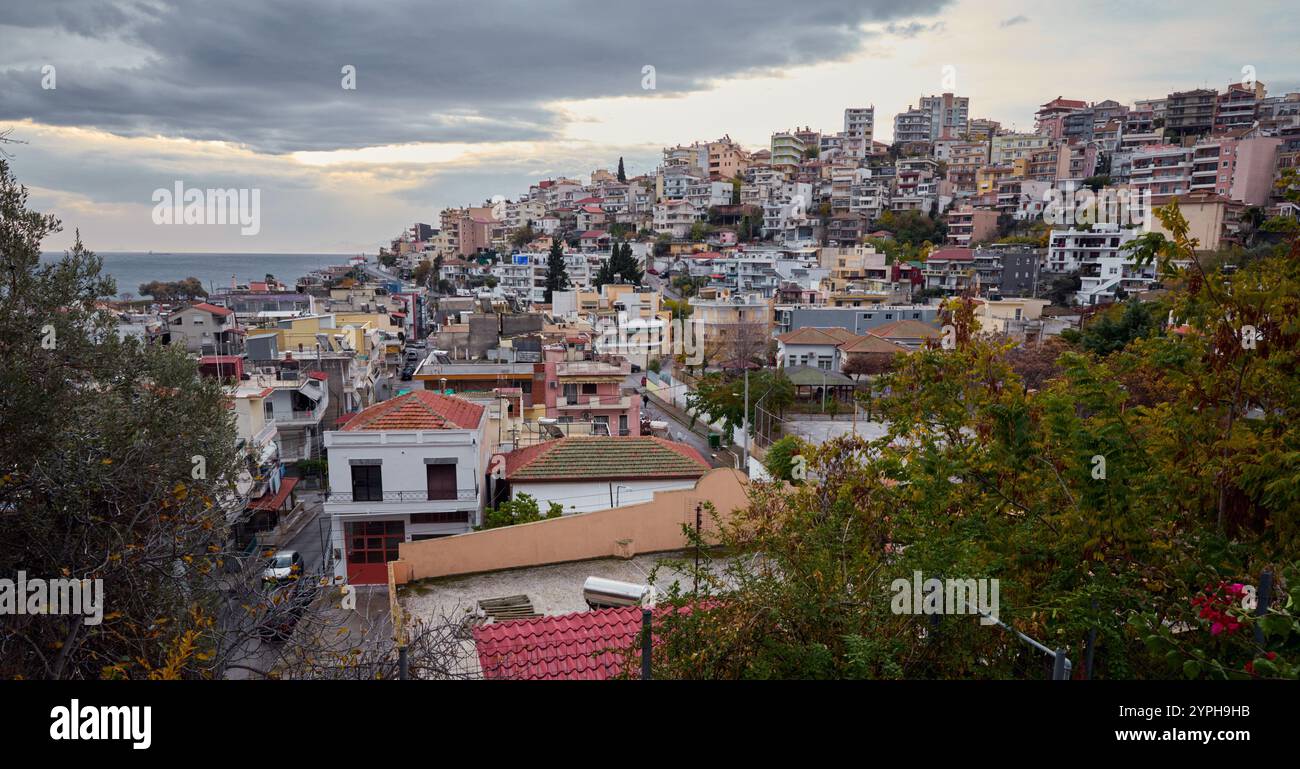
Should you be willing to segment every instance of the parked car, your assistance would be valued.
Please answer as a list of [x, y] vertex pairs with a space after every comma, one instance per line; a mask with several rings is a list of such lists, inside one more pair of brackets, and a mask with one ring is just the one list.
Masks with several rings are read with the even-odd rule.
[[304, 564], [301, 554], [292, 550], [280, 550], [274, 554], [263, 573], [263, 580], [267, 582], [279, 583], [288, 581], [301, 576]]
[[281, 643], [288, 640], [314, 598], [315, 591], [304, 585], [295, 585], [281, 587], [269, 600], [261, 620], [256, 627], [256, 632], [259, 637], [273, 643]]
[[630, 369], [632, 373], [640, 373], [642, 370], [641, 366], [635, 364], [631, 364], [631, 369]]

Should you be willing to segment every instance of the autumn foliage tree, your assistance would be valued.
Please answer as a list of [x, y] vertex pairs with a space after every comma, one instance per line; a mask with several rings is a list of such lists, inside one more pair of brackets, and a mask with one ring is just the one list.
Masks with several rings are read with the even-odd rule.
[[[656, 676], [719, 678], [766, 677], [1047, 677], [1050, 660], [1000, 629], [981, 625], [971, 616], [918, 617], [891, 611], [889, 584], [920, 570], [926, 577], [998, 579], [1001, 621], [1069, 655], [1081, 675], [1088, 638], [1094, 638], [1094, 678], [1296, 677], [1300, 652], [1295, 561], [1300, 546], [1300, 314], [1300, 240], [1228, 273], [1204, 265], [1176, 204], [1156, 212], [1170, 236], [1143, 235], [1134, 247], [1138, 260], [1155, 263], [1168, 293], [1159, 321], [1112, 349], [1064, 348], [1048, 367], [1009, 355], [1011, 342], [964, 331], [965, 307], [950, 305], [945, 319], [956, 326], [952, 349], [934, 345], [899, 358], [894, 369], [873, 383], [888, 434], [870, 442], [852, 436], [820, 444], [809, 463], [816, 482], [792, 490], [755, 483], [749, 508], [718, 520], [713, 538], [731, 555], [715, 564], [699, 590], [668, 592], [686, 611], [661, 619]], [[1276, 577], [1272, 605], [1258, 617], [1241, 603], [1266, 570]]]

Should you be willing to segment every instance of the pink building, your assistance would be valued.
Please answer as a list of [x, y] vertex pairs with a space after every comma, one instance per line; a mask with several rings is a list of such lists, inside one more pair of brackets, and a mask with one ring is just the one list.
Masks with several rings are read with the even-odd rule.
[[640, 398], [632, 391], [624, 392], [624, 382], [631, 373], [630, 362], [621, 358], [606, 360], [564, 360], [574, 354], [558, 349], [547, 349], [544, 362], [534, 365], [533, 406], [544, 405], [547, 417], [564, 422], [581, 422], [602, 423], [607, 426], [610, 435], [640, 436]]

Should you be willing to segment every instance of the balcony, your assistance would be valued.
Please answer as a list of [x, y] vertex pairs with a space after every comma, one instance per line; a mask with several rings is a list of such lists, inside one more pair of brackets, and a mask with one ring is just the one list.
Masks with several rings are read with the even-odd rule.
[[[426, 489], [403, 491], [385, 491], [377, 495], [354, 495], [351, 491], [339, 492], [328, 491], [324, 493], [324, 513], [329, 515], [365, 516], [398, 515], [426, 513], [449, 513], [479, 508], [479, 489], [469, 488], [444, 493], [442, 497], [430, 499], [430, 492]], [[369, 496], [379, 496], [370, 500]]]
[[630, 396], [614, 396], [581, 395], [560, 400], [556, 407], [563, 410], [609, 410], [613, 409], [624, 410], [630, 408], [631, 402]]

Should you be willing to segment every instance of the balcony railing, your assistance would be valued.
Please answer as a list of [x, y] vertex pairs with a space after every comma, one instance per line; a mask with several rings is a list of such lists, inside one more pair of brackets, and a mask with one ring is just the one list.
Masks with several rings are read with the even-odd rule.
[[439, 501], [477, 501], [479, 494], [478, 488], [470, 488], [444, 492], [440, 497], [438, 491], [431, 493], [427, 489], [408, 491], [384, 491], [378, 494], [365, 494], [355, 495], [351, 492], [341, 492], [325, 491], [324, 502], [344, 503], [382, 502], [389, 503], [409, 503]]

